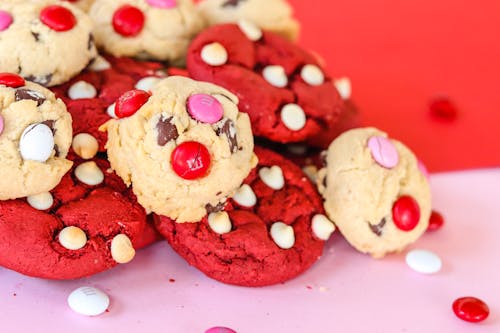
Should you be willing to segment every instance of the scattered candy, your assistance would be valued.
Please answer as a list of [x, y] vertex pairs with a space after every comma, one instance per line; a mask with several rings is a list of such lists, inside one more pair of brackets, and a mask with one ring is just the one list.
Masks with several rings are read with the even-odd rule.
[[0, 11], [0, 32], [3, 31], [4, 31], [9, 28], [13, 21], [12, 16], [8, 12], [1, 10]]
[[270, 230], [270, 234], [273, 240], [277, 246], [283, 249], [289, 249], [293, 247], [295, 242], [295, 237], [293, 227], [286, 224], [282, 222], [277, 222], [272, 225]]
[[442, 267], [442, 262], [440, 258], [434, 253], [430, 251], [426, 250], [413, 250], [408, 252], [406, 256], [406, 262], [409, 267], [415, 271], [424, 274], [432, 274], [436, 273], [440, 271]]
[[447, 121], [452, 121], [456, 119], [458, 115], [457, 109], [453, 103], [448, 99], [443, 97], [442, 98], [438, 98], [434, 100], [430, 103], [430, 109], [431, 115], [439, 119]]
[[161, 79], [160, 78], [151, 76], [152, 77], [147, 77], [143, 78], [136, 83], [135, 88], [141, 90], [150, 92], [159, 81], [161, 81]]
[[262, 31], [259, 27], [247, 20], [241, 19], [238, 23], [238, 25], [241, 31], [246, 35], [249, 40], [253, 41], [257, 41], [261, 39], [263, 35]]
[[125, 37], [132, 37], [138, 35], [142, 30], [144, 26], [145, 21], [145, 17], [143, 13], [139, 8], [129, 5], [124, 5], [117, 9], [113, 16], [112, 22], [114, 30], [119, 34]]
[[233, 197], [232, 199], [238, 204], [245, 207], [254, 207], [257, 202], [257, 198], [254, 192], [251, 187], [247, 184], [243, 184], [237, 191]]
[[71, 86], [68, 91], [68, 96], [73, 100], [82, 99], [86, 99], [95, 98], [97, 95], [97, 91], [95, 87], [91, 84], [88, 83], [84, 81], [78, 81]]
[[68, 226], [61, 230], [58, 237], [59, 243], [65, 248], [69, 250], [78, 250], [82, 248], [86, 245], [87, 241], [87, 237], [84, 231], [78, 227], [72, 226]]
[[432, 212], [429, 220], [429, 224], [427, 230], [428, 231], [435, 231], [439, 229], [443, 226], [444, 222], [444, 218], [443, 217], [439, 212], [433, 211]]
[[349, 100], [351, 97], [352, 92], [352, 88], [350, 79], [346, 77], [342, 77], [342, 78], [337, 79], [333, 82], [342, 99], [345, 100]]
[[203, 61], [209, 65], [214, 66], [220, 66], [225, 64], [228, 60], [228, 54], [224, 46], [219, 43], [215, 42], [214, 43], [208, 44], [204, 46], [201, 52], [201, 57]]
[[111, 246], [111, 254], [113, 258], [117, 263], [121, 264], [125, 264], [131, 261], [135, 256], [135, 250], [128, 236], [124, 234], [119, 234], [112, 239]]
[[73, 139], [72, 144], [72, 148], [75, 153], [80, 157], [84, 159], [89, 159], [94, 158], [98, 151], [99, 145], [97, 139], [91, 135], [87, 133], [81, 133], [76, 135]]
[[57, 5], [51, 5], [43, 9], [40, 14], [40, 19], [44, 24], [50, 28], [55, 31], [62, 32], [70, 30], [77, 24], [77, 20], [71, 11], [65, 7]]
[[123, 94], [117, 101], [115, 105], [115, 109], [114, 111], [115, 115], [119, 118], [123, 118], [131, 116], [137, 112], [149, 99], [151, 95], [148, 92], [140, 90], [132, 90]]
[[301, 71], [301, 78], [308, 84], [312, 86], [318, 86], [323, 84], [325, 80], [325, 79], [324, 75], [322, 71], [318, 66], [310, 64], [308, 64], [303, 67]]
[[264, 167], [259, 170], [259, 176], [260, 178], [266, 185], [275, 190], [280, 190], [284, 187], [285, 183], [285, 182], [282, 169], [278, 166], [273, 166], [270, 168]]
[[44, 163], [49, 159], [54, 148], [54, 139], [52, 130], [46, 125], [41, 123], [33, 124], [27, 127], [22, 134], [19, 145], [21, 155], [24, 160], [30, 160]]
[[302, 129], [306, 124], [306, 117], [305, 113], [301, 107], [296, 104], [292, 103], [284, 106], [281, 111], [281, 119], [285, 126], [289, 129], [293, 131], [298, 131]]
[[192, 142], [185, 142], [181, 144], [172, 152], [171, 159], [172, 167], [176, 174], [182, 178], [188, 180], [192, 180], [204, 177], [207, 175], [211, 162], [211, 157], [207, 148], [202, 143]]
[[326, 241], [330, 238], [331, 234], [336, 230], [335, 226], [326, 216], [321, 214], [316, 214], [312, 219], [312, 229], [315, 236], [321, 240]]
[[489, 315], [490, 310], [486, 303], [479, 299], [474, 297], [463, 297], [454, 301], [452, 307], [454, 312], [457, 317], [465, 321], [472, 322], [480, 322], [486, 319]]
[[210, 213], [208, 217], [208, 223], [210, 227], [215, 233], [220, 234], [224, 234], [229, 233], [232, 229], [232, 225], [231, 221], [227, 212], [217, 212], [215, 213]]
[[104, 180], [104, 174], [94, 161], [89, 161], [79, 165], [75, 168], [74, 173], [77, 179], [83, 183], [90, 186], [95, 186], [101, 184]]
[[28, 196], [27, 199], [28, 204], [32, 207], [36, 209], [41, 211], [46, 210], [52, 207], [54, 200], [53, 201], [53, 196], [48, 192], [44, 192], [46, 193], [41, 193], [36, 195]]
[[187, 103], [187, 109], [189, 113], [194, 119], [199, 121], [203, 123], [213, 124], [219, 121], [223, 116], [224, 110], [221, 104], [217, 99], [210, 95], [206, 94], [195, 94], [190, 96]]
[[392, 214], [393, 220], [396, 226], [401, 230], [406, 231], [410, 231], [414, 229], [417, 225], [419, 221], [420, 217], [420, 208], [416, 200], [409, 196], [401, 196], [394, 204], [392, 208]]
[[270, 66], [266, 66], [263, 70], [262, 74], [265, 80], [272, 85], [276, 87], [283, 88], [287, 86], [288, 84], [288, 78], [286, 74], [285, 70], [282, 66], [276, 65], [272, 65]]
[[205, 333], [237, 333], [237, 332], [229, 328], [225, 327], [213, 327], [205, 331]]
[[109, 297], [105, 293], [100, 290], [96, 288], [90, 287], [80, 287], [72, 292], [68, 297], [67, 302], [71, 309], [77, 313], [87, 316], [95, 316], [99, 315], [103, 313], [108, 309], [110, 302]]
[[10, 73], [0, 73], [0, 85], [4, 85], [11, 88], [16, 88], [21, 87], [25, 85], [25, 79], [20, 76], [16, 74]]
[[397, 149], [389, 139], [381, 136], [372, 136], [368, 141], [368, 147], [374, 160], [381, 166], [385, 168], [391, 169], [397, 166], [399, 162], [399, 155]]
[[177, 6], [177, 1], [175, 0], [146, 0], [147, 3], [153, 7], [167, 9], [173, 8]]

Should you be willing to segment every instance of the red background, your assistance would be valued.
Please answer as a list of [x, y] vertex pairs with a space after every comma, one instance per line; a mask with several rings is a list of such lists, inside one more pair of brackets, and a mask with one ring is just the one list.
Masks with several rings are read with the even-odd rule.
[[[500, 0], [471, 1], [453, 0], [426, 0], [414, 1], [386, 0], [382, 2], [365, 0], [291, 0], [296, 16], [302, 23], [301, 44], [318, 53], [325, 59], [329, 70], [335, 77], [347, 75], [353, 82], [353, 98], [361, 110], [363, 124], [376, 126], [409, 145], [426, 164], [431, 171], [438, 171], [493, 166], [500, 166]], [[447, 95], [458, 108], [459, 113], [454, 121], [440, 121], [430, 116], [429, 103], [435, 96]]]

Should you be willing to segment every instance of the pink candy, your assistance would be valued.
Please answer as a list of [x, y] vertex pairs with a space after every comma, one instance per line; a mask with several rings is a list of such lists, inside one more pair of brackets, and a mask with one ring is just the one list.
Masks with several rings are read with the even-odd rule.
[[374, 160], [381, 166], [385, 168], [391, 169], [398, 165], [399, 159], [399, 155], [395, 147], [390, 140], [384, 137], [380, 136], [372, 136], [368, 142], [368, 146], [371, 151], [371, 154]]
[[153, 7], [162, 8], [172, 8], [177, 6], [177, 4], [176, 0], [147, 0], [146, 2]]
[[0, 31], [4, 31], [5, 30], [11, 25], [13, 21], [12, 17], [8, 12], [1, 10], [0, 11]]
[[420, 160], [418, 160], [418, 167], [419, 169], [426, 178], [429, 179], [429, 173], [427, 168], [424, 163]]
[[4, 120], [2, 116], [0, 114], [0, 135], [2, 134], [4, 127]]
[[237, 332], [229, 328], [223, 327], [214, 327], [205, 331], [205, 333], [235, 333]]
[[188, 100], [187, 104], [187, 108], [189, 113], [194, 119], [204, 123], [212, 124], [218, 122], [223, 116], [224, 111], [222, 106], [220, 102], [211, 95], [203, 94], [196, 94], [191, 96]]

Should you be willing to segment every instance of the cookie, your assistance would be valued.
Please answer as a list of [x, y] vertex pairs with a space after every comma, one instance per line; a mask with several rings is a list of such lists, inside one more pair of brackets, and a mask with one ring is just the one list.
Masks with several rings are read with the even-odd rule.
[[206, 30], [197, 37], [190, 46], [188, 56], [188, 71], [194, 79], [215, 83], [226, 88], [239, 97], [240, 101], [239, 107], [241, 112], [249, 113], [254, 134], [279, 143], [306, 142], [312, 145], [321, 146], [335, 138], [344, 128], [340, 125], [345, 115], [345, 106], [331, 79], [321, 67], [316, 58], [296, 45], [273, 33], [262, 31], [250, 23], [246, 22], [238, 25], [230, 24], [215, 26]]
[[328, 215], [335, 223], [346, 240], [359, 251], [380, 258], [389, 253], [402, 251], [406, 246], [414, 242], [424, 233], [427, 228], [431, 211], [431, 198], [430, 187], [426, 177], [419, 167], [415, 156], [403, 143], [388, 138], [387, 134], [374, 128], [361, 128], [346, 132], [338, 137], [329, 147], [326, 158], [326, 167], [318, 171], [317, 184], [324, 198], [324, 207]]
[[178, 224], [166, 217], [156, 215], [155, 224], [158, 230], [184, 259], [210, 277], [225, 283], [246, 286], [263, 286], [284, 282], [302, 273], [318, 260], [322, 253], [324, 243], [334, 230], [333, 224], [323, 215], [322, 200], [314, 186], [301, 171], [298, 167], [278, 154], [266, 149], [256, 146], [255, 151], [260, 163], [250, 174], [236, 194], [225, 206], [203, 218], [199, 223]]
[[92, 28], [92, 23], [89, 17], [77, 8], [66, 2], [61, 2], [53, 0], [31, 1], [11, 0], [2, 0], [0, 4], [0, 63], [0, 72], [11, 72], [19, 74], [28, 80], [47, 86], [52, 86], [65, 82], [85, 68], [91, 59], [96, 56], [96, 50], [91, 32]]
[[91, 6], [95, 0], [63, 0], [69, 2], [81, 9], [82, 11], [87, 12], [88, 12]]
[[198, 5], [199, 10], [211, 26], [226, 23], [237, 23], [242, 20], [250, 21], [262, 29], [271, 31], [293, 41], [297, 40], [300, 27], [299, 22], [293, 18], [293, 10], [286, 0], [203, 0]]
[[185, 60], [186, 50], [193, 37], [204, 28], [205, 24], [191, 0], [96, 0], [90, 10], [89, 14], [95, 22], [94, 33], [97, 45], [103, 50], [113, 55], [166, 61], [172, 64], [183, 64]]
[[55, 97], [53, 93], [39, 85], [25, 80], [16, 74], [0, 72], [0, 200], [14, 199], [49, 191], [55, 187], [72, 165], [71, 161], [66, 159], [72, 138], [72, 120], [63, 102]]
[[112, 167], [127, 185], [131, 184], [139, 202], [149, 211], [168, 216], [180, 222], [199, 220], [206, 215], [207, 210], [220, 204], [238, 188], [256, 163], [253, 152], [253, 140], [248, 115], [239, 112], [237, 107], [238, 99], [228, 91], [212, 84], [199, 82], [179, 76], [165, 78], [155, 85], [151, 94], [141, 90], [135, 90], [125, 93], [116, 103], [115, 113], [120, 119], [108, 121], [102, 128], [108, 131], [107, 151]]

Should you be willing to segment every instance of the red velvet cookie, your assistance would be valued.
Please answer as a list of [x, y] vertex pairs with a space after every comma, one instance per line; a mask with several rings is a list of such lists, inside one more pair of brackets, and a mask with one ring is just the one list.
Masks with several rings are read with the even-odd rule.
[[108, 269], [120, 263], [125, 263], [132, 259], [136, 249], [146, 246], [156, 239], [155, 233], [147, 223], [145, 211], [137, 203], [132, 192], [128, 190], [119, 177], [110, 172], [110, 167], [108, 161], [97, 157], [86, 161], [73, 155], [75, 163], [73, 169], [65, 175], [59, 185], [49, 193], [16, 200], [0, 201], [0, 265], [26, 275], [51, 279], [73, 279], [91, 275]]
[[155, 225], [159, 231], [182, 257], [210, 277], [225, 283], [246, 286], [262, 286], [284, 282], [302, 273], [318, 260], [322, 253], [324, 242], [334, 230], [334, 226], [324, 215], [320, 197], [315, 188], [297, 166], [276, 153], [256, 146], [255, 151], [259, 159], [259, 165], [253, 170], [235, 196], [227, 202], [225, 207], [211, 207], [213, 212], [197, 223], [177, 224], [168, 218], [156, 216]]
[[322, 68], [316, 57], [296, 45], [273, 33], [262, 31], [250, 24], [243, 22], [238, 25], [230, 24], [215, 26], [204, 31], [193, 41], [189, 49], [187, 61], [189, 73], [194, 79], [211, 82], [224, 87], [237, 95], [240, 99], [239, 105], [240, 111], [249, 113], [254, 134], [279, 143], [306, 142], [312, 145], [326, 147], [344, 128], [346, 113], [345, 106], [331, 79]]

